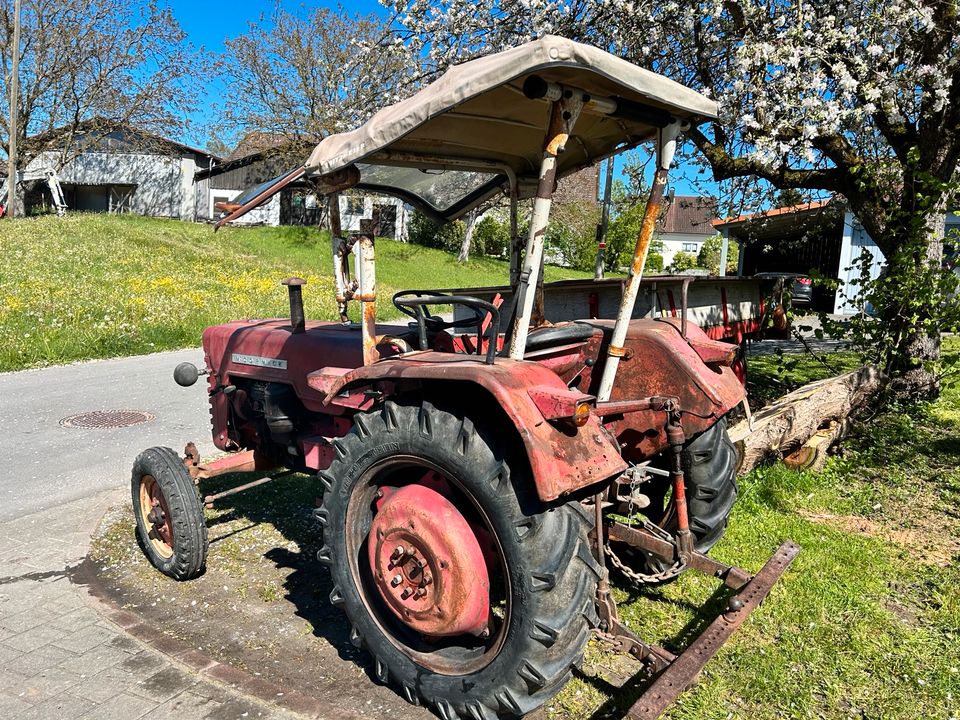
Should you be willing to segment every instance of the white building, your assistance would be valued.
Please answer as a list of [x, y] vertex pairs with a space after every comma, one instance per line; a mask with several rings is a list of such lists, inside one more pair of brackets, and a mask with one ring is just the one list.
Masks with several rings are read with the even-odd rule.
[[[215, 155], [127, 126], [117, 126], [108, 133], [104, 128], [104, 121], [91, 121], [89, 130], [73, 134], [70, 148], [65, 149], [57, 145], [57, 131], [33, 138], [33, 142], [42, 142], [46, 149], [29, 162], [24, 171], [24, 177], [43, 177], [45, 171], [54, 170], [59, 178], [69, 210], [96, 212], [123, 212], [193, 221], [199, 218], [198, 197], [194, 183], [194, 175], [199, 169], [211, 167], [216, 160]], [[50, 198], [44, 184], [28, 190], [26, 202], [28, 208], [49, 204]]]
[[706, 240], [718, 233], [712, 225], [716, 216], [717, 202], [714, 198], [694, 196], [674, 196], [668, 202], [668, 207], [662, 218], [658, 237], [663, 244], [662, 254], [665, 268], [671, 265], [677, 253], [682, 252], [697, 256]]

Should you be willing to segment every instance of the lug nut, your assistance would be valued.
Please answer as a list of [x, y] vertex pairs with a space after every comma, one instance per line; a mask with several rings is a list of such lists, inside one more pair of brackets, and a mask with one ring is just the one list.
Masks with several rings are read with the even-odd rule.
[[422, 588], [418, 588], [414, 594], [414, 599], [419, 599], [425, 596], [426, 594], [426, 589], [421, 587]]
[[407, 600], [405, 599], [409, 598], [412, 593], [411, 589], [409, 587], [404, 589], [400, 596], [402, 600]]
[[422, 586], [425, 586], [424, 587], [428, 585], [432, 582], [432, 576], [428, 573], [424, 573], [422, 579]]
[[397, 546], [393, 552], [391, 556], [391, 560], [395, 561], [403, 557], [406, 553], [406, 552], [403, 546]]
[[396, 587], [400, 585], [403, 579], [401, 574], [397, 574], [392, 578], [391, 583], [392, 587]]

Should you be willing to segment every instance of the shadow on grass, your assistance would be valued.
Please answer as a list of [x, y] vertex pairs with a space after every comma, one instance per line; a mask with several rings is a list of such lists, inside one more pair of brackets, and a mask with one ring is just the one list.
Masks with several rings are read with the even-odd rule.
[[[219, 501], [216, 507], [219, 514], [209, 519], [211, 545], [265, 523], [272, 525], [285, 539], [295, 544], [298, 550], [276, 547], [265, 552], [263, 556], [286, 574], [283, 583], [285, 600], [293, 605], [295, 614], [310, 623], [314, 635], [327, 641], [337, 652], [341, 660], [359, 664], [374, 683], [381, 684], [375, 675], [371, 655], [357, 653], [350, 642], [350, 625], [343, 613], [329, 604], [329, 595], [332, 585], [329, 573], [316, 559], [316, 552], [322, 543], [322, 532], [312, 513], [320, 487], [316, 479], [306, 476], [289, 476]], [[671, 652], [679, 653], [700, 635], [725, 606], [731, 592], [721, 584], [704, 604], [695, 604], [685, 600], [666, 597], [656, 589], [631, 589], [623, 605], [633, 604], [639, 600], [676, 607], [693, 616], [684, 626], [660, 642]], [[637, 674], [620, 688], [601, 678], [578, 672], [578, 677], [610, 698], [589, 717], [599, 720], [615, 710], [626, 711], [653, 681]], [[245, 478], [228, 476], [202, 482], [202, 494], [214, 493], [240, 484]], [[227, 530], [226, 523], [244, 522], [244, 527]], [[624, 586], [622, 578], [618, 584]]]
[[[365, 654], [359, 656], [349, 639], [350, 627], [345, 615], [328, 603], [332, 584], [328, 571], [316, 559], [316, 553], [322, 544], [322, 530], [312, 513], [321, 487], [315, 477], [301, 475], [292, 475], [218, 501], [214, 507], [220, 514], [208, 520], [211, 547], [228, 538], [248, 531], [262, 524], [272, 525], [284, 538], [297, 546], [298, 552], [279, 547], [268, 550], [263, 555], [279, 569], [290, 571], [283, 582], [286, 600], [294, 606], [296, 615], [309, 622], [315, 636], [323, 638], [334, 648], [341, 660], [360, 663], [370, 678], [378, 684], [372, 666], [372, 658]], [[229, 475], [200, 482], [201, 495], [217, 493], [248, 481], [251, 476]], [[216, 528], [240, 520], [246, 526], [218, 534]]]
[[[641, 599], [653, 602], [673, 605], [692, 613], [693, 617], [679, 630], [664, 640], [663, 647], [679, 656], [697, 637], [701, 635], [725, 607], [733, 591], [720, 584], [704, 604], [700, 605], [664, 597], [656, 590], [632, 590], [623, 605], [631, 605]], [[620, 687], [598, 676], [592, 676], [578, 670], [574, 671], [574, 676], [609, 698], [589, 716], [588, 720], [596, 720], [622, 716], [655, 682], [659, 675], [648, 676], [641, 668], [639, 673], [627, 681]], [[684, 682], [673, 683], [680, 688], [686, 688], [695, 677]]]

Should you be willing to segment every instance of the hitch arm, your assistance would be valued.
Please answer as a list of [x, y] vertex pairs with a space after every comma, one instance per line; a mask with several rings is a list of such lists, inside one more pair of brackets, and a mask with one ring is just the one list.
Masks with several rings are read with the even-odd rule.
[[729, 600], [727, 610], [712, 621], [706, 630], [678, 657], [662, 672], [625, 715], [631, 720], [646, 720], [659, 717], [676, 699], [681, 693], [693, 686], [702, 668], [768, 595], [771, 589], [799, 552], [799, 546], [789, 541], [783, 544], [751, 581]]

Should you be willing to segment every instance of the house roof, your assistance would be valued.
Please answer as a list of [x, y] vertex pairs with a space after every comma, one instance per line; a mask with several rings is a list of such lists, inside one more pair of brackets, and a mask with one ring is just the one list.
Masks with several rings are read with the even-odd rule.
[[796, 205], [771, 209], [754, 213], [741, 215], [724, 219], [717, 219], [712, 222], [715, 229], [729, 228], [758, 220], [788, 215], [799, 215], [814, 211], [822, 210], [831, 204], [832, 199], [817, 201], [813, 201]]
[[220, 175], [233, 170], [251, 165], [258, 162], [270, 161], [277, 165], [277, 171], [290, 169], [301, 164], [303, 158], [313, 146], [313, 142], [286, 139], [286, 142], [269, 144], [265, 147], [234, 157], [240, 148], [243, 141], [237, 147], [228, 159], [210, 168], [198, 170], [194, 176], [195, 180], [199, 180]]
[[[254, 154], [262, 155], [272, 149], [278, 149], [295, 140], [290, 135], [260, 131], [253, 131], [245, 134], [240, 140], [225, 160], [230, 161], [241, 159]], [[313, 147], [313, 143], [303, 144], [307, 152]]]
[[[126, 123], [99, 117], [82, 121], [74, 128], [70, 126], [64, 126], [30, 136], [26, 140], [26, 147], [42, 150], [62, 147], [61, 142], [71, 137], [77, 142], [89, 135], [97, 135], [91, 146], [90, 150], [122, 152], [132, 149], [153, 148], [158, 150], [188, 152], [219, 160], [218, 156], [208, 151], [173, 140]], [[136, 136], [136, 142], [132, 142], [127, 138]], [[116, 137], [117, 133], [127, 137]]]
[[707, 236], [713, 235], [717, 232], [713, 225], [717, 209], [717, 200], [711, 197], [689, 196], [674, 196], [667, 208], [661, 222], [661, 233], [670, 233], [699, 234]]

